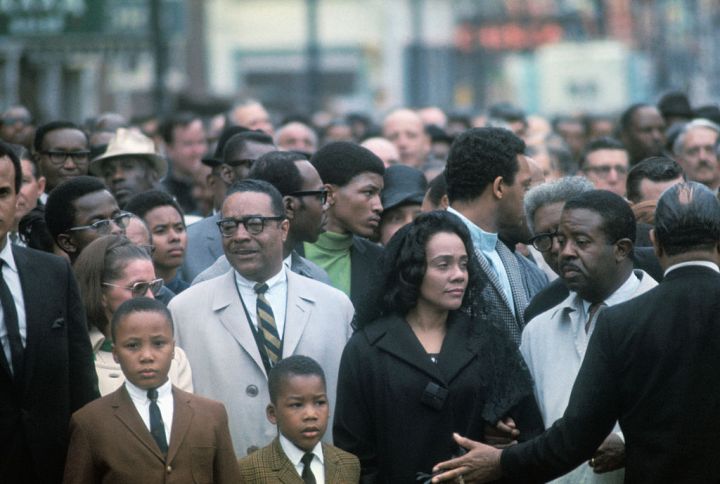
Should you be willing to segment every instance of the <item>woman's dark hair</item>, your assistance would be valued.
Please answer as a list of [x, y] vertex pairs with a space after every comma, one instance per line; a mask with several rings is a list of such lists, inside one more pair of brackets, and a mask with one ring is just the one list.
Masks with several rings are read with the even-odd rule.
[[73, 267], [80, 291], [89, 327], [95, 326], [102, 332], [109, 323], [102, 303], [103, 295], [103, 282], [115, 282], [120, 279], [129, 261], [134, 260], [151, 260], [149, 253], [143, 248], [135, 245], [124, 236], [116, 235], [108, 235], [99, 238], [90, 243], [80, 254]]
[[397, 313], [404, 315], [417, 304], [420, 288], [427, 268], [426, 253], [426, 246], [431, 237], [438, 233], [454, 233], [462, 240], [468, 255], [468, 286], [463, 301], [463, 308], [468, 309], [472, 301], [478, 296], [484, 285], [469, 231], [460, 219], [450, 212], [438, 210], [420, 215], [411, 223], [398, 230], [387, 245], [383, 256], [384, 278], [383, 314]]

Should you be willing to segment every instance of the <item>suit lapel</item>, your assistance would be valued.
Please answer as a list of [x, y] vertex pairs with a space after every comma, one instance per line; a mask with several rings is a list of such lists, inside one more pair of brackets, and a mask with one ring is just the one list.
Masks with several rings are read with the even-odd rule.
[[330, 447], [323, 443], [322, 445], [324, 461], [325, 479], [325, 483], [330, 483], [341, 482], [341, 469], [338, 463], [338, 457], [336, 452]]
[[298, 474], [293, 464], [286, 455], [282, 449], [278, 436], [273, 441], [272, 445], [269, 465], [273, 471], [277, 473], [277, 477], [283, 484], [304, 484], [301, 478]]
[[309, 320], [314, 302], [313, 298], [303, 294], [302, 281], [299, 277], [291, 271], [287, 271], [287, 301], [283, 340], [283, 358], [293, 354], [300, 340]]
[[522, 328], [524, 321], [523, 313], [528, 304], [527, 297], [522, 279], [522, 274], [515, 254], [500, 241], [497, 242], [496, 249], [506, 269], [514, 301], [515, 307], [516, 318]]
[[[23, 355], [24, 361], [24, 371], [23, 380], [26, 384], [32, 380], [37, 349], [35, 343], [44, 339], [49, 328], [43, 327], [41, 322], [48, 319], [42, 317], [42, 305], [36, 304], [27, 304], [28, 301], [43, 301], [47, 296], [41, 293], [42, 285], [42, 274], [36, 273], [36, 267], [28, 262], [28, 251], [12, 246], [12, 252], [18, 272], [23, 295], [26, 324], [26, 347]], [[54, 321], [47, 321], [48, 325]]]
[[511, 303], [507, 299], [501, 283], [495, 271], [485, 257], [485, 255], [478, 249], [476, 249], [476, 257], [480, 265], [490, 282], [490, 285], [494, 291], [496, 299], [504, 303], [507, 308], [511, 308]]
[[377, 343], [377, 347], [388, 353], [393, 355], [408, 364], [422, 371], [432, 378], [444, 383], [445, 381], [437, 367], [430, 359], [410, 327], [404, 320], [398, 317], [388, 321], [388, 326], [384, 336]]
[[194, 414], [191, 404], [191, 397], [183, 392], [180, 392], [173, 386], [173, 418], [167, 458], [167, 463], [172, 463], [174, 458], [182, 444], [192, 421]]
[[212, 309], [218, 316], [221, 323], [229, 333], [251, 357], [261, 371], [265, 374], [265, 370], [259, 350], [248, 320], [238, 292], [234, 278], [235, 274], [234, 270], [230, 270], [223, 276], [217, 279], [215, 286], [216, 290], [213, 297], [212, 304]]
[[111, 404], [113, 408], [115, 418], [121, 421], [130, 432], [134, 436], [151, 452], [162, 461], [166, 460], [146, 427], [132, 401], [124, 385], [112, 395], [114, 398]]

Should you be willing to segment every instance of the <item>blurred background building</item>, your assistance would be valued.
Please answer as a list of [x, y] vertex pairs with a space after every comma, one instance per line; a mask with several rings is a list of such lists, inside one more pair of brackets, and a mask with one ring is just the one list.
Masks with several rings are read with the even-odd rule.
[[714, 0], [203, 0], [0, 0], [0, 108], [22, 102], [42, 120], [64, 118], [79, 121], [103, 111], [115, 111], [137, 117], [186, 108], [208, 113], [221, 111], [239, 97], [256, 97], [275, 112], [354, 111], [377, 112], [399, 105], [437, 105], [449, 111], [474, 113], [495, 102], [512, 101], [529, 111], [548, 115], [581, 112], [613, 114], [632, 101], [652, 101], [669, 89], [685, 90], [695, 103], [717, 103], [720, 99], [720, 55], [720, 2]]

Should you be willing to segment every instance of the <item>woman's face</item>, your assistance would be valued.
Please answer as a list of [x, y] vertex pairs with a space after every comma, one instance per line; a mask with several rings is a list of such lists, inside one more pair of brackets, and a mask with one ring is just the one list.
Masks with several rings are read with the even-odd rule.
[[[130, 287], [137, 282], [149, 282], [156, 279], [155, 273], [152, 261], [147, 259], [134, 259], [127, 262], [119, 279], [104, 281], [106, 283], [113, 284], [113, 286], [103, 285], [103, 305], [109, 321], [117, 308], [124, 302], [133, 297]], [[148, 289], [143, 297], [154, 298], [152, 291]]]
[[426, 245], [426, 271], [420, 288], [419, 301], [425, 304], [441, 310], [455, 310], [461, 306], [468, 281], [468, 257], [466, 249], [460, 237], [453, 233], [441, 232], [431, 236]]

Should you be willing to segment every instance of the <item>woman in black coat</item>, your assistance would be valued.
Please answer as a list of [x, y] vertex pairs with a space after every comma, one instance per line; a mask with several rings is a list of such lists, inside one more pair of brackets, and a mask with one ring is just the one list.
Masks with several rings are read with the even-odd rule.
[[385, 251], [384, 316], [357, 331], [346, 346], [341, 360], [333, 434], [337, 446], [358, 456], [362, 467], [362, 482], [412, 483], [420, 474], [429, 474], [433, 466], [462, 452], [453, 439], [454, 432], [486, 443], [502, 420], [524, 439], [541, 432], [543, 425], [533, 396], [530, 378], [518, 350], [507, 335], [484, 316], [479, 297], [482, 286], [469, 232], [456, 216], [447, 212], [434, 212], [422, 215], [395, 235]]

